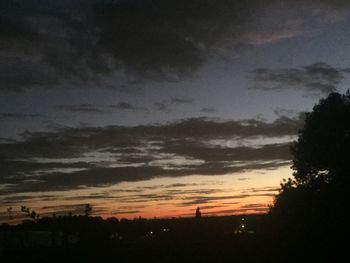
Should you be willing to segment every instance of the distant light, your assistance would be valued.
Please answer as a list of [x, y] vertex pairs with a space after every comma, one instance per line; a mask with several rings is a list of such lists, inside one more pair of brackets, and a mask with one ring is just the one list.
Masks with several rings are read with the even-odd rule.
[[153, 233], [151, 230], [150, 232], [151, 236]]

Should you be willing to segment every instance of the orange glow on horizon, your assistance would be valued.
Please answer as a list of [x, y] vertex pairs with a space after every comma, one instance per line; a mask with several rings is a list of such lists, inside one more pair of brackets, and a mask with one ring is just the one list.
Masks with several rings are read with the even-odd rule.
[[[292, 176], [292, 171], [287, 165], [274, 170], [253, 170], [238, 174], [229, 174], [217, 176], [210, 176], [196, 175], [180, 177], [167, 177], [157, 178], [145, 181], [121, 183], [107, 187], [83, 188], [74, 190], [45, 193], [46, 197], [49, 193], [53, 198], [42, 197], [42, 193], [26, 193], [29, 197], [26, 201], [12, 206], [16, 209], [21, 205], [25, 205], [43, 216], [52, 216], [54, 212], [58, 215], [66, 215], [70, 212], [74, 215], [83, 214], [85, 204], [90, 203], [93, 209], [92, 216], [101, 216], [102, 218], [115, 217], [119, 219], [152, 218], [193, 217], [196, 207], [200, 208], [203, 216], [250, 214], [259, 214], [266, 213], [273, 202], [274, 196], [278, 191], [282, 179]], [[1, 209], [2, 218], [6, 219], [6, 206]]]

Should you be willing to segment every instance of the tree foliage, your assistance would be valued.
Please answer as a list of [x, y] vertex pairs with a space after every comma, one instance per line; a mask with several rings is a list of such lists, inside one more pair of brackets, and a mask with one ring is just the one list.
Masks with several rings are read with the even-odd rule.
[[25, 213], [26, 215], [27, 216], [34, 220], [35, 223], [40, 217], [41, 216], [34, 211], [35, 210], [30, 210], [29, 208], [25, 206], [21, 206], [21, 212]]
[[308, 184], [329, 183], [334, 180], [345, 180], [349, 173], [350, 157], [350, 91], [345, 96], [338, 93], [332, 93], [325, 99], [321, 99], [319, 103], [315, 105], [312, 112], [306, 115], [305, 124], [303, 128], [299, 133], [299, 137], [296, 143], [292, 147], [294, 176], [296, 180], [297, 184]]
[[271, 214], [276, 220], [276, 224], [290, 232], [295, 231], [301, 233], [305, 233], [312, 230], [315, 233], [321, 233], [319, 230], [332, 232], [332, 226], [339, 224], [344, 224], [344, 208], [347, 206], [346, 201], [348, 197], [348, 187], [350, 172], [350, 94], [349, 91], [344, 95], [337, 93], [331, 93], [326, 99], [322, 99], [314, 107], [312, 111], [306, 115], [304, 127], [299, 132], [298, 140], [292, 145], [291, 149], [293, 157], [293, 178], [284, 181], [281, 185], [280, 193], [276, 197], [275, 202], [271, 210]]

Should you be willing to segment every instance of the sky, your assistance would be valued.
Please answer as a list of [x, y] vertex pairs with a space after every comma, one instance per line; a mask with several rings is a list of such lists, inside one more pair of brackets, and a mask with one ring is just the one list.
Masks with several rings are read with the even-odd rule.
[[[305, 112], [311, 111], [314, 104], [332, 92], [346, 93], [350, 82], [350, 2], [345, 0], [268, 0], [264, 1], [244, 0], [59, 0], [1, 0], [0, 8], [0, 222], [23, 219], [19, 208], [22, 204], [45, 216], [83, 213], [85, 203], [93, 206], [93, 215], [122, 218], [184, 217], [193, 216], [197, 207], [207, 216], [266, 212], [273, 201], [282, 180], [292, 176], [290, 146], [302, 128]], [[6, 210], [13, 207], [11, 216]]]

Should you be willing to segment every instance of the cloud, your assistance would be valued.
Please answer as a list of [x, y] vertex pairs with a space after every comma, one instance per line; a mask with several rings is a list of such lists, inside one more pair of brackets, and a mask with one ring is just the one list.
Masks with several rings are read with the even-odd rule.
[[267, 209], [269, 207], [265, 204], [257, 203], [259, 204], [248, 204], [241, 207], [242, 208], [263, 208]]
[[200, 112], [203, 113], [212, 114], [217, 112], [217, 110], [215, 108], [211, 107], [205, 107], [201, 109]]
[[0, 53], [0, 87], [2, 92], [7, 91], [19, 92], [39, 87], [52, 88], [63, 86], [83, 86], [87, 83], [102, 84], [111, 76], [118, 75], [119, 82], [127, 83], [140, 80], [164, 81], [178, 81], [191, 75], [211, 58], [219, 56], [228, 58], [232, 53], [240, 53], [243, 49], [250, 50], [254, 47], [320, 31], [324, 24], [338, 23], [348, 18], [349, 2], [344, 0], [339, 1], [307, 0], [296, 4], [293, 0], [285, 1], [282, 6], [278, 1], [244, 1], [180, 0], [122, 0], [118, 1], [106, 0], [75, 1], [63, 0], [56, 2], [28, 1], [14, 0], [2, 2], [0, 17], [0, 38], [2, 49]]
[[252, 188], [246, 191], [251, 193], [266, 192], [273, 192], [277, 193], [279, 190], [279, 188], [275, 187], [270, 187], [266, 186], [268, 187], [254, 188]]
[[183, 187], [192, 186], [196, 186], [200, 184], [196, 184], [180, 183], [173, 183], [175, 184], [166, 185], [168, 186], [164, 186], [162, 187], [169, 188], [176, 188]]
[[173, 111], [172, 110], [170, 106], [176, 105], [180, 105], [191, 104], [195, 101], [194, 98], [186, 97], [173, 97], [169, 99], [156, 102], [153, 103], [154, 108], [156, 111], [160, 111], [165, 113], [169, 113]]
[[113, 104], [108, 106], [109, 108], [121, 110], [136, 111], [143, 111], [148, 112], [148, 109], [144, 107], [138, 107], [131, 104], [127, 102], [120, 102], [117, 104]]
[[[241, 202], [235, 202], [223, 203], [220, 201], [233, 200], [237, 200], [241, 201], [244, 199], [256, 196], [271, 196], [274, 194], [255, 194], [253, 193], [251, 194], [224, 195], [218, 196], [209, 196], [188, 197], [187, 201], [180, 204], [179, 207], [189, 207], [198, 206], [202, 209], [211, 208], [227, 208], [223, 209], [211, 211], [205, 211], [204, 214], [221, 214], [223, 213], [228, 214], [228, 213], [232, 214], [244, 212], [266, 212], [269, 208], [267, 204], [259, 203], [254, 203], [241, 205], [234, 209], [230, 208], [232, 204], [236, 206]], [[221, 205], [217, 207], [217, 201], [219, 201]], [[213, 205], [210, 204], [213, 202]]]
[[236, 199], [241, 199], [246, 198], [252, 196], [248, 194], [241, 194], [243, 195], [239, 195], [221, 196], [209, 196], [211, 197], [205, 196], [189, 197], [187, 201], [182, 203], [181, 206], [189, 206], [205, 204], [209, 203], [213, 201], [229, 200]]
[[244, 177], [240, 178], [238, 178], [239, 181], [243, 181], [250, 180], [250, 178]]
[[139, 111], [148, 112], [149, 110], [145, 107], [141, 107], [135, 106], [127, 102], [119, 102], [119, 103], [106, 106], [98, 106], [90, 104], [83, 104], [61, 105], [57, 105], [55, 108], [58, 110], [62, 111], [85, 113], [105, 113], [109, 112], [114, 109], [114, 110], [131, 111]]
[[336, 91], [336, 86], [339, 85], [344, 78], [345, 74], [349, 72], [349, 68], [336, 68], [322, 62], [318, 62], [301, 68], [282, 68], [276, 69], [262, 68], [258, 68], [253, 71], [251, 76], [256, 85], [253, 88], [265, 90], [277, 90], [292, 89], [301, 90], [307, 92], [315, 92], [323, 94], [327, 94]]
[[273, 109], [275, 110], [273, 111], [275, 115], [280, 116], [286, 116], [290, 117], [293, 116], [297, 116], [299, 114], [297, 110], [288, 109], [280, 108], [275, 108], [277, 109]]
[[265, 213], [267, 212], [269, 208], [265, 206], [264, 207], [246, 208], [228, 209], [223, 209], [214, 211], [204, 212], [205, 215], [211, 215], [226, 214], [248, 213]]
[[53, 195], [37, 195], [33, 196], [29, 195], [17, 195], [13, 196], [9, 196], [3, 197], [1, 199], [2, 205], [6, 206], [10, 206], [14, 204], [19, 204], [19, 203], [23, 204], [29, 201], [38, 200], [46, 200], [44, 201], [51, 200], [56, 200], [57, 196]]
[[1, 112], [0, 113], [0, 122], [1, 120], [14, 119], [22, 119], [31, 118], [35, 118], [41, 116], [38, 114], [34, 114], [18, 113]]
[[170, 102], [173, 104], [192, 104], [194, 101], [194, 99], [189, 97], [185, 97], [177, 98], [179, 97], [174, 97], [172, 98], [171, 98]]
[[[302, 123], [300, 118], [281, 117], [269, 123], [254, 119], [248, 120], [219, 122], [204, 118], [187, 119], [176, 122], [159, 125], [145, 125], [130, 127], [119, 126], [70, 128], [60, 128], [52, 132], [46, 132], [24, 133], [21, 141], [0, 144], [0, 162], [2, 169], [0, 177], [0, 185], [4, 186], [4, 192], [18, 192], [64, 190], [96, 186], [105, 186], [125, 182], [141, 181], [164, 176], [171, 177], [188, 176], [196, 174], [207, 175], [216, 175], [239, 172], [255, 169], [275, 169], [282, 166], [290, 165], [291, 157], [289, 151], [291, 136], [295, 136]], [[243, 145], [230, 142], [247, 140], [251, 142]], [[211, 143], [216, 140], [229, 143]]]
[[98, 107], [95, 106], [91, 104], [80, 104], [78, 105], [57, 105], [55, 108], [58, 110], [71, 112], [88, 113], [103, 113], [104, 111]]
[[155, 109], [158, 111], [160, 111], [166, 113], [170, 113], [172, 111], [168, 106], [166, 102], [156, 102], [153, 104]]

